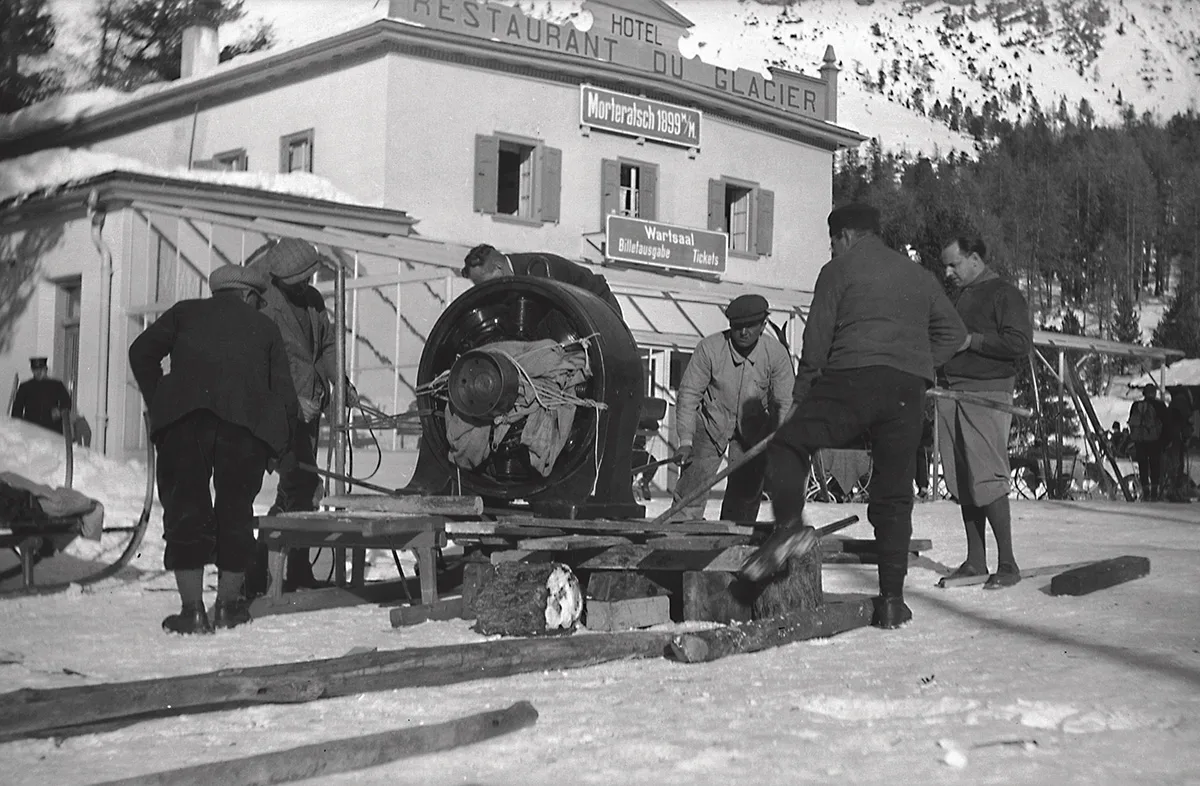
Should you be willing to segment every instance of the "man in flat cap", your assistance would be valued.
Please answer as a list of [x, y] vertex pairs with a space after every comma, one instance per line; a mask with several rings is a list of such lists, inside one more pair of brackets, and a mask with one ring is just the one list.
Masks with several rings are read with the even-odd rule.
[[804, 525], [803, 514], [812, 453], [821, 448], [841, 448], [865, 433], [869, 437], [873, 463], [867, 515], [874, 529], [879, 557], [879, 588], [872, 625], [887, 629], [898, 627], [913, 617], [902, 597], [911, 535], [915, 458], [921, 434], [925, 390], [935, 381], [934, 370], [957, 352], [967, 338], [964, 325], [939, 283], [929, 272], [886, 246], [878, 236], [879, 212], [866, 204], [850, 204], [831, 211], [828, 221], [833, 259], [820, 270], [804, 335], [792, 411], [767, 450], [777, 531], [741, 571], [746, 578], [758, 581], [773, 575], [789, 556], [802, 553], [816, 544], [815, 530]]
[[[182, 611], [163, 620], [163, 630], [179, 634], [212, 633], [214, 628], [231, 627], [251, 621], [242, 581], [255, 556], [253, 501], [261, 488], [268, 460], [282, 456], [281, 469], [289, 463], [286, 453], [298, 407], [282, 336], [273, 322], [259, 311], [269, 284], [261, 272], [227, 264], [213, 271], [209, 280], [212, 298], [181, 301], [172, 306], [132, 342], [129, 351], [130, 366], [150, 413], [150, 436], [157, 449], [157, 481], [164, 512], [165, 567], [175, 573]], [[202, 596], [203, 568], [214, 561], [220, 573], [212, 620], [208, 618]], [[161, 360], [170, 355], [170, 373], [163, 376]]]
[[64, 418], [70, 417], [72, 402], [69, 392], [62, 382], [48, 377], [47, 357], [32, 357], [30, 361], [32, 379], [26, 381], [19, 386], [14, 397], [11, 412], [12, 417], [21, 419], [62, 434]]
[[[730, 463], [738, 460], [746, 451], [776, 428], [791, 405], [794, 381], [792, 361], [787, 349], [772, 335], [764, 334], [769, 312], [768, 300], [755, 293], [737, 296], [725, 310], [730, 328], [700, 340], [679, 383], [677, 410], [677, 461], [684, 466], [673, 495], [677, 501], [712, 480], [728, 447]], [[764, 454], [728, 476], [720, 514], [722, 520], [757, 521], [766, 475], [766, 458]], [[706, 500], [704, 496], [681, 512], [683, 520], [703, 520]]]
[[[291, 449], [297, 460], [297, 466], [280, 472], [276, 498], [269, 514], [314, 510], [319, 499], [320, 479], [313, 471], [300, 468], [298, 464], [317, 465], [321, 415], [331, 403], [333, 385], [338, 373], [334, 343], [334, 330], [326, 312], [324, 297], [308, 283], [325, 260], [313, 244], [299, 239], [287, 237], [265, 244], [254, 251], [246, 261], [247, 268], [262, 272], [269, 280], [263, 313], [275, 323], [282, 334], [300, 410], [299, 423], [293, 434]], [[285, 589], [316, 587], [308, 548], [289, 551]], [[252, 583], [255, 591], [263, 589], [257, 576]]]
[[461, 276], [470, 279], [473, 285], [497, 278], [508, 276], [525, 276], [551, 279], [584, 289], [606, 301], [618, 314], [622, 313], [619, 303], [603, 276], [592, 272], [583, 266], [557, 255], [546, 253], [522, 253], [504, 254], [488, 244], [481, 244], [472, 248], [465, 257]]

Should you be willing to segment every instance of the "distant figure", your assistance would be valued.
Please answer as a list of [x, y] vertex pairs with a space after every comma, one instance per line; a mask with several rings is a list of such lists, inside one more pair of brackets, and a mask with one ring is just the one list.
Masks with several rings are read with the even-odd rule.
[[620, 305], [603, 276], [592, 272], [585, 267], [560, 256], [547, 253], [522, 253], [504, 254], [488, 244], [480, 244], [471, 249], [465, 257], [461, 275], [471, 280], [473, 285], [497, 278], [508, 276], [519, 276], [545, 278], [576, 286], [586, 290], [606, 301], [620, 315]]
[[1187, 447], [1191, 437], [1193, 412], [1188, 392], [1185, 387], [1172, 387], [1170, 391], [1170, 399], [1167, 409], [1168, 417], [1165, 430], [1162, 488], [1162, 495], [1172, 501], [1186, 501], [1189, 494], [1189, 477], [1187, 471]]
[[1130, 439], [1134, 446], [1134, 456], [1138, 466], [1143, 501], [1156, 501], [1161, 497], [1162, 469], [1166, 425], [1169, 417], [1165, 403], [1157, 398], [1158, 388], [1152, 383], [1143, 387], [1143, 400], [1133, 403], [1128, 419]]
[[1110, 448], [1113, 453], [1114, 457], [1125, 455], [1128, 439], [1128, 432], [1124, 430], [1120, 422], [1114, 421], [1108, 437]]
[[33, 378], [20, 385], [14, 399], [11, 413], [12, 417], [24, 420], [62, 434], [64, 417], [70, 417], [72, 402], [70, 394], [63, 383], [48, 376], [47, 357], [32, 357], [30, 363]]

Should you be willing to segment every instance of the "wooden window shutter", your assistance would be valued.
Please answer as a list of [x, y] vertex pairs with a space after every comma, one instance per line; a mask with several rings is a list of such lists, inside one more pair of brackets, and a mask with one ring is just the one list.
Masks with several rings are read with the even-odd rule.
[[658, 215], [657, 208], [657, 195], [658, 185], [657, 180], [658, 166], [650, 164], [641, 164], [640, 168], [641, 180], [641, 193], [639, 197], [640, 217], [652, 221], [657, 220]]
[[774, 195], [772, 191], [764, 189], [757, 189], [756, 200], [756, 214], [755, 253], [762, 255], [771, 255], [773, 248], [773, 231]]
[[601, 231], [605, 230], [607, 226], [607, 215], [619, 212], [620, 176], [621, 167], [618, 161], [610, 159], [603, 159], [601, 167]]
[[561, 211], [562, 170], [562, 150], [543, 146], [540, 150], [541, 158], [541, 198], [538, 207], [540, 221], [557, 223], [560, 219]]
[[723, 180], [710, 179], [708, 186], [708, 229], [716, 231], [727, 231], [725, 212], [725, 184]]
[[496, 137], [476, 135], [475, 140], [474, 185], [474, 212], [497, 213], [499, 141]]

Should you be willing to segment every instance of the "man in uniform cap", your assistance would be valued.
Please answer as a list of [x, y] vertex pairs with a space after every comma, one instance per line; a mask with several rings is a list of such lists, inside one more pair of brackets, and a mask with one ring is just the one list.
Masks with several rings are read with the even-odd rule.
[[[769, 312], [768, 300], [758, 294], [745, 294], [734, 299], [725, 310], [730, 329], [707, 336], [699, 342], [679, 383], [677, 411], [677, 461], [684, 466], [673, 495], [677, 501], [712, 480], [728, 447], [730, 463], [738, 460], [744, 452], [774, 430], [791, 403], [794, 380], [792, 361], [787, 349], [772, 335], [764, 334]], [[728, 477], [721, 510], [721, 520], [756, 521], [766, 478], [765, 456], [759, 456]], [[682, 512], [684, 520], [703, 519], [706, 499], [702, 497]]]
[[771, 575], [791, 556], [816, 545], [815, 531], [802, 523], [812, 453], [821, 448], [842, 448], [865, 433], [870, 439], [873, 469], [869, 490], [868, 517], [874, 528], [879, 556], [879, 588], [872, 625], [887, 629], [898, 627], [913, 617], [902, 596], [911, 536], [915, 458], [921, 435], [925, 391], [935, 380], [934, 371], [964, 344], [966, 329], [938, 281], [927, 271], [885, 245], [878, 236], [879, 212], [866, 204], [852, 204], [834, 209], [828, 217], [833, 257], [819, 273], [806, 326], [795, 388], [793, 410], [774, 438], [767, 452], [777, 533], [741, 571], [746, 578], [760, 580]]
[[504, 254], [488, 244], [481, 244], [472, 248], [465, 257], [461, 275], [471, 280], [473, 285], [497, 278], [508, 276], [525, 276], [551, 279], [582, 288], [604, 300], [620, 315], [620, 305], [603, 276], [592, 272], [583, 266], [557, 255], [546, 253], [522, 253]]
[[32, 357], [30, 363], [33, 378], [22, 383], [18, 388], [13, 401], [11, 412], [12, 417], [22, 419], [48, 429], [62, 433], [64, 418], [69, 417], [72, 406], [71, 397], [63, 382], [48, 377], [47, 359], [43, 357]]
[[[286, 453], [298, 407], [281, 334], [273, 322], [259, 311], [269, 282], [261, 272], [229, 264], [215, 269], [209, 278], [212, 298], [178, 301], [135, 339], [129, 349], [130, 366], [150, 413], [150, 436], [157, 449], [157, 481], [164, 512], [165, 568], [175, 573], [182, 611], [163, 620], [163, 630], [180, 634], [211, 633], [215, 627], [231, 627], [250, 621], [249, 605], [243, 593], [243, 579], [255, 556], [253, 501], [260, 490], [268, 461], [281, 455], [280, 470], [288, 464]], [[218, 569], [218, 590], [211, 621], [203, 601], [203, 568], [214, 561]], [[170, 355], [170, 373], [163, 376], [161, 360]]]

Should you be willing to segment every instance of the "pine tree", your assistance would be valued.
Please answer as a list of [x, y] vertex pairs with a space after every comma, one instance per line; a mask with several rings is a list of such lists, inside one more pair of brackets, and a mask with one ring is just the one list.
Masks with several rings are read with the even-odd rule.
[[52, 70], [38, 70], [29, 66], [28, 58], [47, 54], [52, 48], [56, 33], [55, 25], [45, 0], [0, 0], [0, 113], [10, 113], [41, 100], [57, 91], [61, 83], [61, 75]]
[[1194, 286], [1179, 289], [1154, 331], [1151, 342], [1153, 346], [1182, 350], [1189, 356], [1200, 356], [1200, 289]]
[[[98, 11], [101, 33], [100, 50], [97, 67], [97, 83], [130, 91], [148, 83], [180, 78], [183, 31], [197, 22], [217, 26], [239, 20], [245, 15], [244, 0], [104, 0]], [[220, 60], [269, 47], [273, 39], [273, 32], [269, 25], [260, 25], [245, 39], [222, 49]]]

